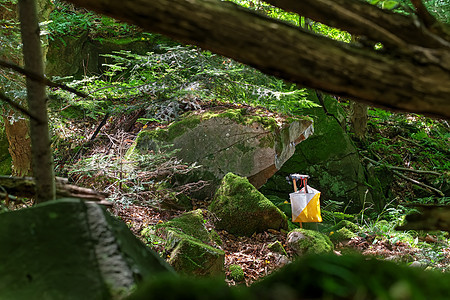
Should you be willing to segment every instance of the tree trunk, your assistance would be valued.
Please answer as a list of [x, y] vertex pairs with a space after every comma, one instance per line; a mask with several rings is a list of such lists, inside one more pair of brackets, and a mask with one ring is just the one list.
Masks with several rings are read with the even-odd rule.
[[450, 44], [448, 36], [435, 36], [414, 19], [384, 11], [354, 0], [304, 0], [300, 1], [288, 0], [282, 1], [286, 8], [294, 10], [296, 4], [313, 7], [320, 2], [321, 8], [307, 16], [313, 19], [324, 18], [331, 26], [346, 27], [356, 35], [363, 35], [383, 43], [389, 50], [385, 52], [342, 43], [304, 31], [294, 26], [265, 17], [227, 2], [214, 0], [67, 0], [73, 3], [137, 25], [150, 31], [164, 34], [182, 42], [193, 44], [252, 66], [268, 74], [346, 98], [350, 98], [386, 108], [450, 118]]
[[[32, 174], [31, 163], [31, 142], [29, 134], [29, 124], [27, 119], [23, 116], [9, 108], [3, 108], [3, 122], [9, 146], [8, 150], [12, 159], [12, 163], [11, 170], [13, 175], [18, 176], [28, 176]], [[20, 65], [22, 64], [21, 54], [13, 52], [17, 48], [18, 48], [20, 41], [14, 41], [14, 33], [11, 33], [9, 37], [10, 43], [3, 48], [1, 58], [6, 59]], [[2, 7], [0, 16], [4, 21], [8, 20], [17, 21], [17, 5], [11, 2], [1, 3], [6, 7]], [[19, 76], [15, 74], [6, 74], [7, 78], [1, 79], [4, 80], [15, 81], [16, 85], [15, 89], [20, 89], [25, 88], [24, 80]], [[15, 100], [24, 105], [25, 99], [16, 99]]]
[[[25, 116], [8, 108], [3, 110], [3, 122], [9, 145], [9, 150], [12, 160], [12, 174], [16, 176], [32, 176], [31, 157], [31, 141], [29, 131], [29, 123]], [[13, 62], [19, 65], [23, 65], [23, 61], [21, 53], [13, 53], [15, 49], [19, 49], [20, 40], [15, 41], [12, 33], [10, 39], [10, 44], [4, 48], [0, 57], [5, 60]], [[0, 16], [2, 20], [18, 20], [17, 4], [11, 2], [1, 3], [6, 7], [3, 7]], [[39, 0], [39, 20], [43, 21], [48, 19], [53, 6], [49, 0]], [[15, 81], [17, 85], [16, 89], [25, 89], [25, 83], [21, 76], [8, 74], [6, 80]], [[26, 99], [16, 99], [14, 100], [18, 101], [21, 105], [26, 106]]]
[[[36, 203], [42, 202], [55, 199], [55, 185], [52, 154], [48, 123], [46, 86], [43, 83], [31, 80], [27, 77], [27, 93], [28, 107], [40, 120], [30, 119], [30, 130], [32, 145], [32, 159], [33, 173], [36, 180]], [[22, 38], [25, 69], [42, 77], [44, 76], [44, 68], [41, 45], [36, 5], [36, 0], [19, 0], [19, 17], [21, 25], [21, 32]]]
[[7, 119], [13, 117], [14, 112], [10, 111], [9, 116], [4, 116], [4, 120], [5, 130], [9, 145], [9, 149], [8, 149], [12, 159], [12, 175], [17, 176], [28, 176], [32, 174], [31, 163], [31, 141], [29, 133], [29, 124], [28, 120], [21, 118], [17, 120], [11, 122]]
[[351, 113], [350, 111], [351, 130], [355, 135], [356, 138], [364, 141], [367, 129], [368, 114], [367, 116], [368, 111], [368, 107], [366, 104], [358, 102], [352, 101], [350, 103]]

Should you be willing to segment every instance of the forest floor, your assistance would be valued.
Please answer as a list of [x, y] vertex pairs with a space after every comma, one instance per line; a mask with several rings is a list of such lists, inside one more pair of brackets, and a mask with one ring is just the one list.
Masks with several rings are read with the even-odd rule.
[[[372, 225], [363, 226], [359, 236], [335, 246], [335, 254], [339, 255], [349, 252], [355, 252], [401, 263], [405, 263], [424, 268], [429, 268], [441, 270], [449, 270], [450, 262], [450, 244], [447, 233], [439, 232], [428, 233], [424, 232], [407, 233], [414, 238], [406, 239], [402, 238], [406, 233], [396, 232], [391, 226], [387, 230], [373, 222]], [[225, 270], [227, 274], [227, 281], [229, 285], [244, 284], [235, 282], [228, 277], [228, 265], [237, 264], [241, 266], [245, 274], [245, 284], [249, 285], [261, 278], [280, 268], [294, 258], [293, 252], [286, 244], [286, 232], [270, 230], [250, 237], [239, 237], [231, 235], [224, 231], [218, 231], [223, 243], [221, 247], [225, 252]], [[141, 236], [141, 231], [146, 227], [168, 221], [184, 212], [183, 210], [169, 209], [164, 209], [141, 200], [125, 201], [117, 179], [117, 172], [113, 174], [108, 174], [108, 168], [88, 174], [76, 163], [68, 174], [72, 181], [81, 185], [108, 192], [115, 198], [111, 212], [126, 223], [133, 233], [146, 244], [146, 240]], [[77, 162], [99, 155], [107, 156], [108, 161], [116, 161], [122, 159], [124, 153], [131, 144], [137, 133], [144, 125], [139, 123], [129, 124], [129, 119], [136, 119], [135, 116], [123, 115], [110, 118], [102, 128], [96, 141], [90, 144], [87, 150], [75, 153]], [[73, 131], [83, 136], [91, 136], [99, 121], [87, 118], [85, 122], [73, 122], [65, 125]], [[275, 255], [267, 248], [268, 244], [279, 240], [286, 248], [289, 258], [282, 257]], [[68, 165], [64, 165], [63, 161], [72, 161], [67, 157], [62, 157], [59, 161], [59, 170], [67, 170]], [[194, 208], [206, 209], [208, 203], [199, 201]], [[412, 188], [407, 184], [397, 193], [406, 193]], [[147, 245], [162, 255], [164, 251], [157, 246]], [[153, 122], [144, 126], [148, 127], [157, 126]], [[124, 132], [124, 127], [128, 127], [128, 132]], [[387, 130], [381, 134], [389, 134]], [[147, 194], [142, 197], [152, 197]]]

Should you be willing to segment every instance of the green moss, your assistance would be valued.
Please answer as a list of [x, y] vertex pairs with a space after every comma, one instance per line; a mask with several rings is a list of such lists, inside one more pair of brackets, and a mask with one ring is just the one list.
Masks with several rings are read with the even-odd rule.
[[145, 41], [145, 38], [141, 37], [130, 37], [118, 38], [113, 37], [109, 38], [100, 38], [94, 39], [100, 42], [101, 44], [108, 43], [118, 45], [126, 45], [130, 44], [134, 42]]
[[225, 252], [222, 250], [218, 249], [194, 239], [182, 239], [173, 250], [170, 255], [169, 263], [181, 274], [202, 276], [209, 275], [217, 276], [223, 274], [223, 268]]
[[[292, 216], [292, 211], [291, 204], [285, 199], [279, 197], [275, 195], [267, 195], [266, 198], [268, 199], [284, 213], [287, 217], [291, 218]], [[288, 194], [287, 192], [286, 195]]]
[[156, 226], [156, 228], [171, 228], [182, 233], [186, 235], [191, 236], [199, 240], [204, 243], [210, 243], [213, 241], [210, 234], [204, 226], [205, 222], [204, 223], [203, 213], [201, 209], [196, 210], [185, 213], [180, 216], [173, 219], [165, 223]]
[[226, 230], [233, 234], [242, 235], [252, 235], [253, 233], [262, 231], [270, 228], [277, 229], [287, 229], [287, 217], [271, 202], [260, 193], [254, 186], [249, 183], [247, 178], [228, 173], [223, 179], [221, 185], [215, 195], [214, 199], [208, 209], [215, 214], [218, 218], [215, 222], [216, 228]]
[[191, 114], [191, 115], [184, 117], [182, 120], [175, 122], [168, 126], [167, 131], [166, 141], [172, 141], [177, 137], [182, 135], [188, 130], [194, 128], [200, 124], [201, 120], [199, 116], [197, 115]]
[[229, 266], [230, 276], [230, 278], [236, 281], [236, 282], [240, 282], [244, 280], [245, 276], [244, 272], [241, 266], [234, 264], [233, 264]]
[[223, 243], [218, 233], [213, 229], [210, 232], [211, 238], [217, 245], [222, 246], [223, 244]]
[[256, 122], [262, 124], [263, 128], [269, 131], [275, 131], [278, 127], [276, 120], [273, 118], [262, 115], [254, 114], [248, 114], [246, 107], [241, 109], [229, 109], [223, 112], [216, 112], [210, 111], [203, 114], [202, 118], [205, 120], [212, 118], [227, 118], [239, 124], [245, 125], [247, 126], [252, 124]]
[[287, 254], [283, 246], [280, 241], [276, 241], [272, 243], [271, 243], [266, 247], [273, 252], [274, 252], [287, 256]]
[[360, 231], [360, 230], [359, 226], [347, 220], [342, 220], [335, 225], [331, 227], [326, 230], [328, 232], [334, 231], [335, 232], [341, 229], [341, 228], [345, 228], [354, 233], [356, 233]]
[[316, 231], [303, 229], [299, 228], [294, 230], [289, 233], [288, 237], [292, 234], [296, 234], [300, 233], [302, 236], [302, 238], [295, 239], [297, 240], [289, 245], [295, 250], [297, 254], [301, 255], [308, 254], [316, 254], [327, 253], [333, 251], [334, 246], [329, 237], [321, 233]]
[[348, 240], [356, 236], [357, 235], [345, 227], [342, 228], [336, 231], [332, 231], [329, 233], [329, 237], [332, 242], [334, 243], [338, 243], [343, 241]]
[[184, 134], [188, 130], [196, 127], [201, 121], [200, 116], [192, 114], [187, 116], [181, 120], [173, 123], [165, 129], [158, 128], [154, 130], [148, 131], [141, 131], [136, 139], [136, 148], [140, 150], [155, 150], [153, 149], [148, 149], [156, 146], [156, 141], [167, 142], [171, 142], [176, 138]]
[[266, 136], [261, 138], [260, 141], [259, 147], [262, 148], [273, 148], [275, 146], [275, 142], [276, 140], [274, 135], [266, 135]]

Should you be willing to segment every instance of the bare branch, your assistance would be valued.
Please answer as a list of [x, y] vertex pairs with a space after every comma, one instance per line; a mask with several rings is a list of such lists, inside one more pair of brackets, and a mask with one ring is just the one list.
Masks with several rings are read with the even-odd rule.
[[365, 36], [388, 45], [397, 46], [405, 43], [433, 48], [448, 47], [449, 45], [450, 37], [446, 35], [437, 37], [429, 32], [422, 30], [414, 19], [385, 10], [361, 1], [353, 0], [304, 0], [300, 1], [286, 0], [267, 0], [267, 2], [288, 11], [291, 11], [327, 25], [345, 30], [353, 34]]
[[444, 175], [438, 172], [437, 172], [426, 170], [418, 170], [400, 167], [383, 164], [380, 162], [378, 162], [367, 157], [363, 157], [365, 158], [362, 160], [366, 160], [374, 164], [378, 165], [382, 165], [387, 168], [389, 169], [402, 171], [414, 173], [419, 174], [426, 174], [438, 176], [440, 176]]
[[13, 108], [19, 111], [25, 115], [29, 117], [37, 122], [42, 122], [42, 120], [37, 116], [33, 114], [24, 107], [23, 106], [7, 97], [1, 90], [0, 93], [0, 100], [4, 101], [5, 102]]
[[411, 182], [426, 189], [428, 189], [432, 191], [442, 197], [444, 197], [445, 196], [443, 192], [438, 189], [435, 188], [418, 181], [414, 179], [408, 177], [394, 170], [393, 173], [394, 174], [399, 177]]
[[86, 94], [76, 90], [76, 89], [66, 86], [68, 85], [60, 84], [56, 83], [48, 79], [30, 71], [26, 70], [23, 68], [13, 63], [2, 60], [0, 60], [0, 67], [8, 68], [13, 70], [27, 77], [34, 81], [47, 85], [47, 86], [59, 88], [75, 94], [76, 95], [84, 98], [88, 97]]

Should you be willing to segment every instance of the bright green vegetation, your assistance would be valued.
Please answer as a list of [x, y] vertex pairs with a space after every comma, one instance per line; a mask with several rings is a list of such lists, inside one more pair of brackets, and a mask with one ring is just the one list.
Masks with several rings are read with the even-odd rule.
[[240, 282], [244, 280], [245, 276], [241, 266], [234, 264], [229, 266], [230, 278], [236, 281], [236, 282]]
[[116, 37], [118, 36], [125, 35], [137, 30], [136, 26], [132, 26], [125, 23], [119, 22], [112, 18], [98, 15], [84, 9], [79, 9], [75, 10], [73, 6], [61, 1], [54, 1], [56, 9], [51, 12], [50, 19], [51, 21], [48, 25], [47, 31], [48, 29], [51, 39], [66, 35], [70, 36], [80, 34], [78, 33], [89, 31], [92, 35], [105, 37], [112, 36]]

